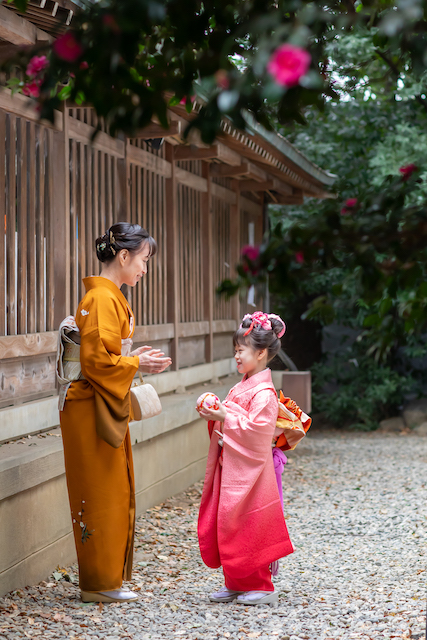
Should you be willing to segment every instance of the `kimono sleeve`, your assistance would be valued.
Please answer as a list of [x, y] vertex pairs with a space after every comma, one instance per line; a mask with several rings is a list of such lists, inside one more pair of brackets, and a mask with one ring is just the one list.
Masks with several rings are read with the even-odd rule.
[[78, 321], [81, 337], [81, 352], [80, 352], [82, 372], [85, 378], [99, 391], [103, 390], [122, 401], [128, 395], [131, 384], [139, 366], [139, 356], [125, 357], [121, 355], [121, 348], [122, 324], [120, 318], [120, 310], [115, 299], [107, 294], [101, 298], [97, 296], [89, 300], [84, 300], [84, 308], [79, 308]]
[[247, 450], [248, 454], [262, 457], [267, 454], [271, 455], [271, 444], [275, 429], [278, 412], [278, 401], [275, 392], [269, 389], [256, 392], [247, 411], [231, 400], [226, 402], [227, 414], [224, 421], [224, 442], [234, 449]]

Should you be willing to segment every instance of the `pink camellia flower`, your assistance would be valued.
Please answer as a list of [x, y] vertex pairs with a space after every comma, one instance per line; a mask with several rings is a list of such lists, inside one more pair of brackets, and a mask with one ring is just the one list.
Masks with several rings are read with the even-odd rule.
[[67, 62], [71, 63], [75, 62], [80, 58], [83, 53], [83, 48], [82, 46], [71, 32], [67, 32], [61, 36], [54, 42], [53, 46], [53, 50], [57, 57]]
[[311, 60], [311, 55], [305, 49], [289, 44], [284, 44], [277, 48], [273, 53], [267, 65], [267, 70], [274, 79], [276, 83], [283, 86], [290, 87], [297, 85], [301, 77], [305, 75], [309, 68]]
[[[185, 97], [181, 99], [180, 104], [185, 106], [187, 101], [187, 96], [185, 96]], [[193, 95], [191, 96], [190, 97], [191, 102], [192, 104], [195, 100], [195, 96]]]
[[341, 210], [341, 215], [348, 215], [354, 210], [358, 203], [358, 199], [356, 198], [350, 198], [345, 201], [344, 205]]
[[79, 66], [80, 69], [83, 70], [87, 70], [89, 66], [87, 62], [88, 61], [82, 61]]
[[38, 98], [40, 94], [40, 81], [39, 81], [34, 80], [29, 83], [23, 86], [22, 93], [25, 95], [29, 97]]
[[242, 258], [246, 258], [252, 262], [254, 262], [258, 259], [260, 254], [260, 250], [258, 246], [249, 245], [245, 245], [241, 250], [241, 254]]
[[46, 68], [48, 67], [49, 63], [47, 57], [43, 55], [44, 56], [33, 56], [29, 62], [27, 66], [26, 75], [32, 78], [36, 76], [40, 73]]
[[402, 175], [402, 179], [405, 181], [409, 179], [414, 172], [418, 171], [418, 166], [412, 163], [411, 164], [404, 166], [399, 169], [399, 171]]
[[295, 260], [298, 264], [300, 264], [304, 263], [304, 253], [301, 251], [297, 251], [294, 256]]

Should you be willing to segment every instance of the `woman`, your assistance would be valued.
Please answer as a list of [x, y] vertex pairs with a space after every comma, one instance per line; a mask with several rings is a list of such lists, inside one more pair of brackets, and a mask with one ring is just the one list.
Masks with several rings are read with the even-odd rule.
[[138, 225], [121, 222], [113, 225], [96, 243], [97, 258], [102, 262], [101, 275], [83, 279], [87, 293], [79, 304], [75, 318], [80, 334], [80, 359], [83, 379], [73, 382], [68, 389], [64, 407], [60, 414], [60, 421], [63, 438], [66, 474], [79, 567], [82, 600], [86, 602], [123, 602], [137, 599], [137, 594], [121, 588], [123, 579], [131, 579], [135, 517], [135, 502], [132, 452], [128, 424], [130, 417], [130, 386], [137, 371], [160, 373], [172, 363], [161, 351], [144, 346], [122, 357], [122, 342], [132, 337], [134, 329], [134, 315], [120, 289], [122, 285], [135, 286], [146, 273], [149, 259], [156, 253], [157, 245], [152, 237]]

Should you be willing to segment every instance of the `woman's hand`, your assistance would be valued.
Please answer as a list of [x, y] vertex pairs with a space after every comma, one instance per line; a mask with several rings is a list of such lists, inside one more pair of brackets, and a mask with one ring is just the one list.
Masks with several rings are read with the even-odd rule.
[[201, 417], [207, 421], [211, 421], [209, 420], [224, 422], [225, 416], [226, 418], [227, 412], [226, 408], [220, 401], [218, 410], [212, 409], [207, 409], [199, 408], [201, 409], [196, 409]]
[[164, 352], [158, 349], [154, 349], [149, 346], [142, 346], [130, 353], [131, 357], [137, 355], [139, 358], [139, 371], [146, 373], [161, 373], [173, 363], [170, 357], [165, 356]]

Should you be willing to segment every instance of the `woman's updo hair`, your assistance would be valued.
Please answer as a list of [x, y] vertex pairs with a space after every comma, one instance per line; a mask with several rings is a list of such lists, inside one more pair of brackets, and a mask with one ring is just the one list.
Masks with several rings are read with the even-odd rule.
[[[233, 346], [242, 345], [249, 346], [256, 350], [260, 350], [267, 349], [267, 360], [270, 361], [277, 355], [281, 348], [281, 342], [280, 337], [285, 333], [285, 323], [279, 317], [274, 314], [260, 314], [258, 311], [258, 314], [248, 315], [243, 318], [241, 325], [236, 331], [233, 336]], [[271, 325], [271, 329], [263, 328], [262, 324], [254, 322], [254, 316], [262, 316], [269, 321]]]
[[126, 222], [119, 222], [114, 224], [107, 230], [105, 234], [96, 239], [95, 245], [97, 258], [103, 263], [107, 263], [112, 261], [120, 250], [126, 249], [131, 253], [137, 253], [145, 242], [148, 242], [150, 251], [150, 257], [155, 255], [157, 251], [157, 245], [153, 237], [143, 228], [139, 225]]

